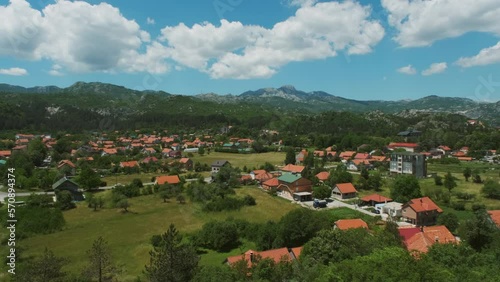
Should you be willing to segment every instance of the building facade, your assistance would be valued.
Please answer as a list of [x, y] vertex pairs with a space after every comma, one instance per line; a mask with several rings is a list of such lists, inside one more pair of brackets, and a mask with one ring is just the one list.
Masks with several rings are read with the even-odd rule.
[[391, 174], [408, 174], [413, 175], [418, 178], [426, 177], [427, 173], [427, 167], [425, 155], [421, 154], [408, 152], [400, 152], [398, 153], [392, 153], [390, 159], [390, 170]]

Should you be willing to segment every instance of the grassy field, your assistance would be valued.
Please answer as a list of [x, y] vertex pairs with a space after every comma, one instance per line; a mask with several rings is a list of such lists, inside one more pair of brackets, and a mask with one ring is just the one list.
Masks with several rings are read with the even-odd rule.
[[[72, 273], [77, 273], [84, 265], [86, 261], [85, 252], [98, 236], [102, 236], [108, 241], [111, 248], [116, 262], [123, 266], [124, 271], [119, 281], [132, 281], [140, 274], [148, 260], [151, 247], [150, 242], [151, 236], [165, 232], [170, 224], [174, 223], [179, 230], [183, 233], [199, 230], [203, 224], [211, 220], [223, 220], [229, 217], [240, 219], [245, 219], [252, 222], [264, 222], [270, 220], [278, 220], [285, 214], [298, 206], [280, 198], [270, 196], [264, 192], [254, 187], [236, 189], [238, 196], [251, 195], [256, 199], [257, 205], [243, 208], [239, 211], [215, 213], [203, 213], [199, 205], [188, 202], [184, 204], [179, 204], [175, 202], [165, 203], [155, 195], [144, 196], [131, 199], [130, 213], [123, 214], [117, 209], [105, 209], [94, 212], [82, 203], [77, 208], [64, 213], [67, 224], [63, 231], [52, 234], [37, 236], [20, 241], [19, 244], [26, 250], [24, 255], [32, 255], [41, 253], [46, 246], [57, 255], [67, 257], [71, 262], [65, 270]], [[213, 254], [208, 253], [202, 256], [202, 263], [211, 263], [214, 258]], [[229, 254], [216, 254], [215, 259], [220, 262]], [[237, 254], [239, 250], [235, 250], [233, 254]], [[252, 247], [243, 245], [242, 247]]]
[[156, 173], [141, 173], [139, 174], [123, 174], [115, 176], [113, 175], [103, 177], [102, 180], [106, 182], [108, 186], [111, 186], [117, 184], [115, 183], [127, 184], [132, 183], [133, 179], [137, 178], [141, 179], [142, 182], [145, 183], [151, 182], [152, 177], [158, 176], [158, 174]]
[[217, 160], [226, 160], [230, 162], [233, 167], [238, 167], [243, 168], [244, 165], [248, 168], [258, 168], [266, 162], [269, 162], [274, 165], [283, 165], [285, 158], [285, 152], [272, 152], [257, 154], [238, 154], [232, 153], [212, 152], [203, 156], [197, 154], [191, 159], [195, 162], [198, 161], [209, 165], [213, 162]]

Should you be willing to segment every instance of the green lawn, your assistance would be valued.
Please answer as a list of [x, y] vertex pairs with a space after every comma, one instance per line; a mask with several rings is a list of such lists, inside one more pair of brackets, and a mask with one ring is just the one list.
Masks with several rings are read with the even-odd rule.
[[127, 174], [111, 175], [103, 177], [102, 180], [106, 182], [108, 186], [111, 186], [117, 184], [115, 183], [127, 184], [131, 183], [134, 179], [139, 178], [144, 183], [152, 182], [151, 181], [152, 177], [158, 176], [158, 173], [139, 173], [135, 174]]
[[[270, 220], [278, 220], [289, 211], [298, 207], [285, 200], [271, 196], [253, 186], [236, 189], [238, 196], [251, 195], [256, 199], [257, 205], [243, 208], [239, 211], [215, 213], [203, 213], [199, 205], [188, 202], [183, 205], [175, 202], [165, 203], [155, 195], [144, 196], [131, 199], [130, 213], [124, 214], [117, 209], [105, 209], [95, 212], [88, 208], [82, 203], [75, 209], [65, 212], [64, 215], [67, 223], [64, 230], [53, 234], [37, 236], [20, 241], [19, 245], [26, 250], [25, 255], [40, 254], [46, 246], [58, 256], [66, 257], [72, 262], [64, 269], [69, 272], [76, 273], [84, 266], [86, 258], [84, 253], [98, 236], [102, 236], [108, 241], [113, 253], [113, 256], [118, 264], [123, 265], [123, 273], [118, 281], [133, 281], [142, 271], [148, 260], [150, 248], [150, 236], [165, 232], [170, 224], [174, 223], [179, 230], [183, 233], [199, 230], [203, 224], [211, 220], [223, 220], [229, 217], [240, 219], [245, 219], [252, 222], [264, 222]], [[216, 257], [217, 262], [228, 254], [211, 254], [210, 252], [202, 256], [202, 263], [211, 263], [211, 257]], [[234, 254], [238, 253], [237, 249]]]
[[283, 165], [285, 158], [285, 152], [272, 152], [257, 154], [238, 154], [232, 153], [212, 152], [209, 154], [205, 154], [203, 157], [198, 154], [194, 154], [194, 157], [191, 159], [195, 162], [198, 161], [209, 165], [213, 162], [217, 160], [226, 160], [230, 162], [233, 167], [238, 167], [242, 168], [245, 166], [250, 169], [254, 167], [258, 169], [262, 165], [266, 162], [269, 162], [274, 165]]

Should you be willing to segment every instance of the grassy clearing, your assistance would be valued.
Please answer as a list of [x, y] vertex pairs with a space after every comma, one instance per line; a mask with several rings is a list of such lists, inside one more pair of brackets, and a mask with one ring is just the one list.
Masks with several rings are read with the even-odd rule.
[[285, 158], [286, 153], [282, 152], [272, 152], [257, 154], [238, 154], [232, 153], [212, 152], [203, 156], [197, 154], [191, 159], [195, 162], [198, 161], [209, 165], [213, 162], [217, 160], [226, 160], [230, 162], [233, 167], [238, 167], [243, 168], [244, 165], [248, 168], [258, 168], [266, 162], [269, 162], [274, 165], [283, 165]]
[[127, 184], [131, 183], [135, 178], [141, 179], [142, 182], [145, 183], [151, 182], [152, 177], [158, 176], [158, 173], [139, 173], [135, 174], [128, 174], [112, 175], [103, 177], [102, 180], [106, 182], [108, 186], [111, 186], [117, 184], [115, 183]]
[[[229, 217], [247, 220], [251, 222], [264, 222], [270, 220], [278, 220], [285, 214], [298, 206], [278, 198], [273, 197], [254, 187], [245, 187], [236, 190], [238, 195], [251, 195], [256, 198], [257, 205], [243, 208], [239, 211], [215, 213], [205, 213], [201, 211], [201, 206], [193, 203], [179, 204], [173, 201], [165, 203], [155, 195], [143, 196], [136, 198], [130, 199], [131, 206], [130, 213], [124, 214], [117, 209], [105, 209], [94, 212], [86, 207], [84, 203], [79, 204], [77, 208], [64, 213], [67, 224], [64, 230], [53, 234], [41, 235], [26, 239], [19, 242], [20, 246], [26, 250], [25, 255], [31, 255], [40, 254], [46, 246], [56, 254], [67, 258], [72, 262], [64, 269], [69, 272], [76, 273], [85, 265], [86, 261], [85, 251], [90, 248], [91, 244], [98, 236], [102, 236], [108, 241], [111, 248], [116, 262], [123, 266], [124, 271], [118, 281], [133, 281], [142, 271], [149, 258], [150, 239], [153, 235], [165, 232], [170, 224], [174, 223], [182, 233], [192, 232], [200, 229], [203, 224], [211, 220], [223, 220]], [[202, 263], [209, 262], [214, 254], [208, 253], [202, 256]], [[222, 253], [220, 257], [228, 255]]]

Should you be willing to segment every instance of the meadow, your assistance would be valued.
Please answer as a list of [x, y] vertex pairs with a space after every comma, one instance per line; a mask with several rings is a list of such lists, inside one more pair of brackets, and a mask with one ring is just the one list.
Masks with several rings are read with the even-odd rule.
[[[66, 257], [71, 262], [63, 269], [71, 273], [78, 273], [84, 266], [86, 262], [86, 252], [90, 247], [95, 239], [101, 236], [107, 240], [116, 263], [122, 266], [123, 272], [120, 277], [119, 281], [132, 281], [141, 273], [148, 261], [151, 248], [150, 240], [152, 236], [165, 232], [172, 222], [181, 233], [190, 233], [201, 229], [204, 223], [213, 220], [223, 220], [230, 217], [247, 220], [251, 222], [265, 222], [269, 220], [278, 221], [283, 215], [299, 206], [277, 197], [273, 197], [255, 187], [244, 187], [235, 190], [239, 196], [250, 195], [256, 199], [257, 205], [244, 207], [238, 211], [229, 211], [214, 213], [203, 213], [200, 205], [188, 201], [184, 204], [180, 204], [172, 200], [166, 204], [156, 194], [129, 199], [131, 205], [129, 213], [123, 213], [118, 209], [102, 209], [95, 212], [83, 203], [79, 203], [76, 209], [64, 212], [66, 226], [62, 231], [51, 234], [36, 236], [22, 240], [18, 243], [24, 250], [25, 256], [41, 254], [46, 246], [58, 256]], [[240, 249], [236, 249], [227, 254], [208, 253], [202, 256], [201, 263], [208, 264], [212, 263], [219, 264], [228, 256], [240, 253]], [[252, 244], [243, 244], [240, 248], [252, 248]]]

